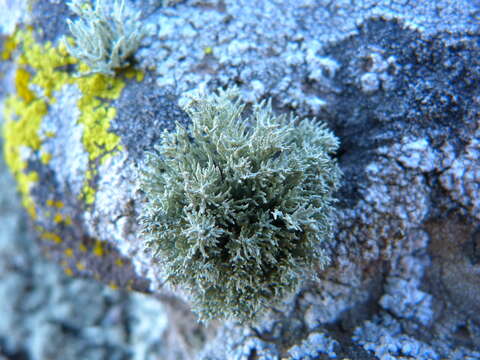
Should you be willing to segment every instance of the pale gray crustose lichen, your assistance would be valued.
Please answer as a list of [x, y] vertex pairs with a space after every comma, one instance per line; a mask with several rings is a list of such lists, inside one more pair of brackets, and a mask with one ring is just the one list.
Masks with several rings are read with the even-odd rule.
[[194, 310], [202, 321], [217, 318], [231, 318], [246, 322], [254, 321], [270, 306], [275, 305], [296, 288], [303, 276], [314, 273], [316, 265], [325, 266], [329, 260], [321, 245], [332, 236], [333, 193], [339, 185], [341, 174], [336, 162], [331, 156], [339, 146], [338, 139], [323, 125], [310, 120], [299, 121], [292, 116], [275, 116], [269, 102], [254, 105], [251, 116], [243, 117], [245, 105], [239, 99], [236, 90], [226, 90], [216, 94], [193, 97], [185, 109], [193, 123], [187, 129], [178, 124], [176, 132], [165, 132], [156, 153], [149, 153], [141, 174], [141, 186], [148, 200], [140, 217], [146, 244], [158, 257], [170, 284], [183, 286], [191, 296]]
[[75, 41], [75, 46], [66, 41], [67, 49], [72, 56], [86, 63], [91, 71], [87, 75], [93, 73], [100, 73], [111, 76], [115, 74], [115, 69], [119, 69], [130, 65], [129, 59], [138, 48], [143, 38], [147, 33], [145, 26], [139, 21], [140, 13], [135, 13], [125, 7], [125, 0], [115, 0], [106, 5], [104, 0], [97, 0], [94, 9], [89, 1], [79, 0], [74, 0], [67, 4], [71, 10], [80, 17], [75, 23], [68, 18], [67, 22]]

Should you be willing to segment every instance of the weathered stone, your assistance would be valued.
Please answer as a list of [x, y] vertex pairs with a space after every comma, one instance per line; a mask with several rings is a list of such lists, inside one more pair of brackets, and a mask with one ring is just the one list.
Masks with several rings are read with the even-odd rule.
[[[170, 336], [185, 340], [169, 356], [221, 359], [329, 358], [380, 359], [480, 359], [479, 279], [480, 177], [480, 90], [479, 5], [472, 1], [351, 1], [189, 0], [161, 8], [160, 1], [126, 2], [143, 11], [143, 18], [153, 32], [136, 54], [137, 70], [122, 71], [114, 80], [100, 77], [74, 78], [75, 62], [61, 50], [50, 50], [44, 41], [51, 40], [55, 49], [66, 31], [65, 20], [70, 15], [63, 2], [39, 0], [30, 3], [30, 12], [26, 15], [27, 3], [6, 1], [12, 15], [0, 28], [3, 46], [1, 73], [6, 160], [16, 179], [33, 228], [37, 228], [41, 250], [71, 275], [98, 279], [112, 286], [145, 292], [168, 303]], [[179, 289], [168, 289], [160, 262], [144, 252], [137, 219], [144, 199], [135, 182], [146, 151], [151, 151], [164, 129], [172, 130], [177, 121], [188, 125], [187, 117], [180, 109], [186, 94], [199, 88], [237, 85], [246, 101], [253, 102], [270, 96], [278, 114], [293, 110], [300, 116], [313, 116], [327, 122], [342, 142], [338, 158], [345, 175], [339, 197], [336, 238], [329, 248], [332, 264], [315, 282], [306, 282], [299, 291], [255, 327], [243, 327], [232, 322], [200, 327], [188, 313], [188, 296]], [[27, 343], [14, 345], [19, 349], [31, 346]]]

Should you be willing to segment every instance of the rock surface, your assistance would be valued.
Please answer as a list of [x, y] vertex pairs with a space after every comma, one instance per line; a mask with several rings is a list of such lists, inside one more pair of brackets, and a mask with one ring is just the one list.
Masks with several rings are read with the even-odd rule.
[[[16, 242], [2, 239], [0, 262], [4, 275], [0, 307], [12, 315], [0, 318], [0, 355], [35, 359], [120, 358], [289, 359], [480, 359], [480, 72], [480, 4], [472, 0], [408, 1], [362, 1], [186, 0], [163, 7], [160, 1], [127, 1], [127, 5], [140, 10], [151, 34], [136, 55], [136, 68], [110, 80], [100, 77], [74, 78], [74, 63], [60, 46], [61, 36], [68, 35], [64, 20], [72, 16], [64, 2], [52, 0], [0, 1], [0, 30], [2, 49], [0, 97], [3, 101], [5, 159], [15, 178], [42, 253], [71, 276], [95, 279], [132, 292], [113, 292], [90, 280], [73, 280], [61, 275], [56, 267], [41, 260], [32, 241], [10, 224], [6, 239], [19, 238]], [[331, 266], [270, 314], [268, 319], [250, 328], [230, 322], [199, 326], [188, 311], [188, 298], [179, 291], [165, 286], [161, 266], [144, 252], [136, 221], [144, 200], [136, 185], [137, 169], [164, 129], [173, 129], [176, 121], [189, 123], [180, 106], [190, 90], [237, 85], [248, 103], [272, 96], [276, 111], [326, 120], [343, 144], [338, 159], [345, 176], [340, 192], [335, 240], [330, 246]], [[57, 354], [41, 342], [68, 333], [73, 342]], [[147, 355], [142, 349], [155, 342], [139, 334], [164, 334], [165, 342]], [[17, 210], [2, 208], [2, 222], [16, 223]], [[130, 327], [121, 317], [138, 316], [140, 325]], [[15, 309], [21, 298], [35, 310]], [[147, 292], [150, 296], [139, 301], [133, 291]], [[89, 349], [109, 349], [92, 355], [80, 352]], [[88, 307], [85, 317], [75, 312]], [[32, 335], [24, 335], [28, 329], [36, 329]]]

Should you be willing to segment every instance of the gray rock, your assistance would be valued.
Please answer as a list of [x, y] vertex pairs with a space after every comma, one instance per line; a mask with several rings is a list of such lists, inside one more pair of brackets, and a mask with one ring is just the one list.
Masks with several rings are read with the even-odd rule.
[[[117, 110], [105, 130], [118, 136], [118, 145], [95, 157], [84, 143], [90, 126], [80, 120], [84, 111], [78, 101], [85, 96], [78, 80], [72, 80], [49, 97], [48, 112], [40, 121], [41, 147], [17, 149], [29, 171], [36, 171], [40, 180], [27, 190], [38, 216], [30, 221], [34, 228], [41, 228], [39, 244], [43, 252], [72, 275], [97, 279], [114, 286], [148, 293], [152, 300], [143, 300], [144, 312], [125, 305], [134, 295], [92, 295], [89, 316], [77, 316], [72, 308], [78, 288], [101, 286], [90, 281], [66, 287], [60, 275], [50, 280], [52, 265], [34, 265], [28, 282], [41, 290], [31, 292], [21, 271], [8, 268], [8, 278], [0, 286], [27, 309], [45, 308], [44, 302], [54, 304], [63, 322], [80, 332], [88, 345], [83, 350], [110, 348], [113, 354], [126, 357], [122, 332], [114, 324], [115, 315], [104, 314], [103, 296], [127, 314], [138, 314], [139, 324], [134, 353], [141, 359], [152, 340], [145, 336], [156, 326], [150, 321], [157, 299], [163, 300], [169, 320], [160, 320], [170, 347], [156, 347], [157, 355], [174, 358], [237, 359], [317, 358], [384, 359], [480, 359], [480, 276], [480, 140], [479, 103], [480, 57], [478, 25], [480, 6], [476, 1], [316, 1], [185, 0], [163, 8], [158, 1], [128, 1], [128, 5], [143, 11], [143, 19], [152, 31], [134, 58], [146, 76], [140, 81], [118, 74], [126, 85], [117, 97], [101, 99], [100, 105]], [[161, 264], [144, 251], [137, 220], [144, 199], [135, 182], [146, 151], [152, 151], [163, 129], [173, 130], [175, 122], [189, 123], [180, 107], [188, 93], [199, 88], [238, 85], [245, 100], [252, 103], [270, 96], [278, 113], [294, 110], [298, 116], [310, 116], [326, 121], [343, 143], [338, 158], [345, 175], [339, 199], [335, 241], [328, 248], [333, 264], [314, 281], [309, 281], [258, 325], [246, 328], [232, 322], [198, 325], [188, 310], [188, 294], [166, 286]], [[67, 8], [56, 1], [37, 0], [25, 16], [23, 2], [7, 2], [11, 16], [0, 28], [3, 45], [17, 24], [30, 23], [45, 30], [37, 35], [37, 42], [52, 40], [55, 46], [66, 31]], [[7, 348], [31, 354], [50, 354], [44, 336], [58, 340], [59, 326], [32, 313], [27, 322], [41, 321], [34, 336], [25, 341], [25, 329], [15, 317], [0, 320], [0, 335], [11, 331]], [[4, 99], [15, 93], [14, 80], [19, 63], [14, 51], [3, 64], [0, 95]], [[63, 358], [93, 358], [71, 342]], [[39, 264], [36, 256], [17, 258], [5, 255], [8, 260]], [[45, 101], [37, 85], [30, 84], [38, 101]], [[70, 76], [75, 71], [70, 64], [59, 70]], [[62, 301], [41, 295], [41, 291], [63, 297]], [[42, 151], [51, 155], [51, 160], [42, 162]], [[85, 202], [86, 187], [94, 202]], [[89, 324], [102, 322], [102, 332]], [[21, 249], [33, 249], [27, 240]], [[9, 310], [16, 302], [1, 305]]]

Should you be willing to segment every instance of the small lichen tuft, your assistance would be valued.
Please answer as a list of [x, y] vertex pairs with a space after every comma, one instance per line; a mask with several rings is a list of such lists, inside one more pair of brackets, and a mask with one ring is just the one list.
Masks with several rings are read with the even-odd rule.
[[129, 59], [138, 48], [141, 41], [147, 32], [145, 26], [139, 21], [140, 13], [134, 13], [125, 7], [125, 0], [114, 0], [110, 5], [105, 5], [103, 0], [97, 0], [94, 10], [89, 1], [81, 0], [74, 0], [67, 4], [71, 10], [80, 17], [73, 23], [69, 18], [67, 22], [75, 41], [73, 46], [69, 40], [65, 41], [68, 50], [71, 55], [87, 64], [90, 69], [89, 73], [82, 75], [87, 75], [91, 73], [100, 73], [112, 76], [116, 73], [113, 71], [130, 65]]
[[268, 307], [276, 304], [295, 289], [303, 277], [315, 272], [314, 267], [327, 265], [328, 259], [321, 245], [332, 236], [333, 193], [339, 185], [341, 173], [336, 162], [331, 156], [338, 148], [338, 140], [324, 125], [308, 120], [299, 121], [292, 116], [275, 116], [268, 101], [254, 106], [249, 117], [243, 116], [245, 105], [239, 100], [237, 91], [232, 89], [216, 94], [193, 98], [185, 108], [193, 123], [187, 129], [178, 124], [176, 132], [164, 132], [162, 143], [156, 147], [157, 152], [148, 154], [141, 178], [141, 186], [148, 200], [141, 217], [146, 244], [160, 260], [169, 281], [172, 285], [180, 285], [190, 293], [194, 310], [202, 320], [228, 318], [248, 322], [256, 320]]

